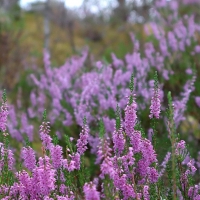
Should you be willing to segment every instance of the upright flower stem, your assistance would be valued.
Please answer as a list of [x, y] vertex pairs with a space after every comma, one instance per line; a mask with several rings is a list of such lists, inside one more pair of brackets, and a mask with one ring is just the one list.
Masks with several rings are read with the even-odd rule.
[[168, 118], [168, 129], [171, 143], [172, 147], [172, 169], [173, 185], [173, 200], [176, 200], [177, 198], [176, 192], [177, 192], [176, 175], [176, 165], [175, 148], [176, 139], [175, 135], [175, 131], [174, 114], [174, 110], [172, 102], [171, 92], [168, 92], [168, 103], [169, 107]]

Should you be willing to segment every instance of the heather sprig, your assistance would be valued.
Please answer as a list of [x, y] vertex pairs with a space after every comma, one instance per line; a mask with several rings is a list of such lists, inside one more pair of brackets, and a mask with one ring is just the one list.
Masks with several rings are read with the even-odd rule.
[[0, 129], [2, 133], [1, 136], [2, 138], [2, 135], [6, 135], [6, 129], [7, 123], [8, 111], [7, 100], [6, 91], [5, 89], [2, 95], [2, 99], [3, 101], [1, 106], [0, 117]]
[[159, 92], [158, 79], [157, 71], [156, 70], [154, 77], [154, 91], [153, 96], [151, 102], [150, 110], [150, 114], [149, 117], [152, 118], [154, 117], [155, 118], [159, 119], [161, 110], [160, 96]]
[[[175, 1], [157, 0], [154, 6], [154, 18], [160, 23], [150, 22], [145, 30], [148, 41], [139, 42], [136, 35], [131, 34], [131, 38], [134, 45], [133, 51], [126, 54], [124, 58], [120, 59], [112, 52], [112, 63], [98, 61], [95, 68], [86, 67], [88, 52], [83, 51], [81, 56], [72, 57], [60, 67], [51, 67], [48, 53], [44, 51], [44, 72], [37, 75], [37, 71], [30, 75], [34, 88], [30, 93], [31, 103], [27, 111], [18, 114], [14, 106], [9, 107], [10, 121], [7, 121], [8, 111], [6, 91], [3, 92], [0, 116], [0, 125], [2, 141], [0, 145], [0, 198], [4, 200], [11, 199], [49, 200], [58, 199], [98, 199], [141, 199], [146, 200], [177, 199], [198, 200], [200, 191], [198, 175], [199, 169], [198, 163], [192, 157], [187, 146], [187, 142], [183, 135], [177, 134], [180, 123], [184, 118], [187, 110], [194, 111], [190, 96], [194, 94], [195, 101], [199, 106], [199, 91], [195, 84], [198, 86], [198, 79], [190, 67], [195, 62], [198, 70], [198, 61], [199, 47], [197, 35], [200, 31], [200, 27], [196, 22], [196, 17], [192, 15], [182, 16], [186, 8], [192, 5], [199, 5], [198, 1], [181, 0], [179, 4]], [[36, 125], [37, 119], [40, 123], [43, 111], [43, 120], [39, 131], [43, 152], [42, 156], [34, 150], [33, 126], [28, 123], [30, 117]], [[15, 168], [15, 158], [19, 149], [11, 149], [7, 130], [11, 136], [19, 141], [25, 141], [26, 146], [21, 148], [21, 156], [23, 167]], [[168, 107], [167, 112], [162, 112], [161, 118], [161, 109], [165, 111], [165, 88], [177, 93], [177, 97], [173, 97], [173, 103], [170, 91], [168, 95]], [[153, 138], [152, 142], [146, 138], [146, 132], [150, 127], [153, 131]], [[170, 147], [162, 140], [167, 132], [171, 143]], [[47, 113], [44, 107], [48, 109], [50, 123], [47, 119]], [[150, 80], [151, 74], [155, 71], [154, 80]], [[182, 75], [176, 74], [181, 66]], [[183, 80], [187, 80], [181, 93]], [[164, 158], [162, 154], [163, 148], [167, 153]], [[57, 130], [61, 133], [60, 138], [56, 136]], [[81, 133], [77, 134], [81, 125]], [[149, 116], [149, 101], [151, 103]], [[158, 158], [163, 158], [161, 164]], [[164, 100], [161, 108], [161, 99]], [[164, 121], [165, 114], [168, 120]], [[65, 144], [62, 140], [64, 134]], [[99, 119], [99, 131], [97, 129]], [[187, 77], [192, 77], [191, 81]], [[17, 102], [21, 102], [18, 97]]]
[[89, 129], [87, 125], [86, 118], [85, 116], [83, 120], [83, 125], [82, 130], [79, 137], [80, 137], [77, 142], [76, 147], [77, 145], [77, 150], [80, 155], [85, 154], [83, 153], [87, 150], [87, 146], [89, 134]]
[[169, 104], [168, 113], [168, 127], [169, 135], [171, 143], [171, 170], [168, 169], [169, 177], [170, 180], [171, 178], [172, 187], [171, 192], [172, 192], [171, 196], [175, 199], [181, 196], [186, 199], [187, 197], [188, 199], [188, 192], [190, 185], [191, 187], [191, 182], [188, 180], [191, 179], [191, 174], [195, 173], [196, 169], [191, 162], [188, 162], [187, 167], [190, 169], [186, 169], [183, 165], [183, 162], [186, 157], [188, 154], [187, 148], [184, 140], [177, 141], [179, 140], [179, 136], [176, 132], [176, 128], [174, 120], [174, 109], [172, 101], [171, 93], [169, 91], [168, 96], [168, 106]]
[[176, 134], [176, 130], [174, 120], [174, 109], [172, 101], [171, 92], [168, 92], [168, 107], [169, 105], [168, 112], [168, 126], [169, 136], [171, 141], [172, 151], [172, 174], [173, 174], [171, 178], [172, 178], [172, 183], [173, 183], [172, 187], [173, 195], [173, 200], [175, 200], [177, 196], [177, 191], [176, 174], [176, 164], [175, 147], [177, 137]]
[[159, 87], [158, 76], [157, 71], [155, 71], [154, 78], [154, 83], [153, 96], [151, 100], [150, 113], [149, 118], [150, 116], [151, 121], [152, 135], [152, 140], [155, 150], [157, 150], [158, 143], [157, 145], [158, 132], [157, 127], [159, 117], [160, 119], [161, 105], [160, 92]]

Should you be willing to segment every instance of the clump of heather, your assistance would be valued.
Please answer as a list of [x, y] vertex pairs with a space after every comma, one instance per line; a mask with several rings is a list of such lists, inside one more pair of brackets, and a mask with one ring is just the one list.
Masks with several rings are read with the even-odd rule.
[[[199, 91], [195, 89], [194, 85], [199, 85], [199, 80], [195, 78], [195, 62], [198, 74], [199, 61], [198, 58], [199, 51], [198, 36], [200, 29], [195, 13], [183, 14], [187, 11], [183, 9], [192, 6], [199, 5], [199, 2], [187, 3], [183, 0], [178, 3], [174, 0], [172, 1], [160, 0], [155, 2], [154, 7], [154, 20], [145, 25], [145, 31], [147, 39], [141, 43], [134, 34], [130, 34], [134, 47], [132, 52], [127, 53], [123, 58], [118, 58], [114, 53], [110, 54], [112, 59], [111, 63], [100, 61], [91, 63], [91, 67], [87, 67], [88, 55], [88, 51], [84, 50], [79, 56], [75, 56], [69, 59], [61, 67], [54, 67], [50, 61], [50, 57], [46, 51], [44, 51], [44, 73], [37, 74], [36, 71], [31, 74], [29, 82], [34, 87], [30, 94], [30, 103], [26, 113], [23, 110], [22, 115], [16, 114], [16, 108], [12, 107], [10, 114], [10, 120], [14, 123], [9, 123], [8, 128], [12, 137], [22, 142], [27, 135], [29, 140], [33, 141], [35, 131], [29, 120], [40, 123], [43, 110], [47, 108], [49, 112], [49, 121], [51, 122], [53, 131], [59, 131], [58, 133], [62, 138], [66, 131], [71, 135], [71, 127], [78, 136], [79, 130], [79, 126], [82, 126], [82, 119], [86, 115], [88, 126], [90, 127], [89, 142], [94, 147], [90, 149], [94, 154], [97, 150], [98, 142], [98, 119], [102, 118], [104, 122], [107, 134], [111, 136], [114, 130], [114, 124], [116, 101], [121, 109], [121, 116], [126, 115], [124, 128], [129, 135], [139, 118], [145, 130], [149, 129], [150, 123], [160, 129], [165, 129], [166, 125], [161, 122], [157, 123], [158, 118], [162, 118], [161, 112], [165, 110], [167, 91], [172, 91], [175, 108], [175, 122], [178, 129], [188, 112], [198, 114], [193, 105], [192, 99], [199, 105]], [[134, 90], [134, 94], [127, 89], [132, 72], [135, 77], [134, 81], [136, 84]], [[156, 87], [153, 83], [154, 81], [151, 77], [155, 70], [160, 78], [159, 83]], [[131, 117], [135, 124], [130, 127], [126, 120]], [[146, 119], [146, 112], [150, 113], [150, 119]], [[41, 133], [42, 137], [49, 139], [46, 135]], [[115, 138], [123, 136], [118, 133]], [[135, 101], [135, 96], [138, 100], [136, 105]], [[132, 104], [126, 102], [134, 100]], [[188, 101], [191, 106], [186, 106]]]
[[[193, 5], [199, 5], [199, 1], [174, 1], [159, 0], [155, 2], [154, 16], [158, 23], [150, 22], [145, 30], [149, 40], [141, 45], [136, 36], [131, 33], [131, 39], [134, 45], [133, 51], [126, 54], [123, 60], [112, 53], [112, 62], [108, 64], [102, 61], [93, 63], [91, 68], [86, 67], [88, 52], [83, 50], [82, 55], [70, 58], [63, 66], [58, 68], [52, 67], [49, 55], [44, 51], [44, 73], [37, 76], [36, 71], [30, 75], [32, 83], [35, 87], [30, 94], [31, 104], [26, 112], [22, 111], [18, 115], [15, 106], [7, 106], [6, 91], [3, 92], [0, 114], [0, 199], [47, 199], [84, 199], [88, 200], [109, 199], [130, 199], [143, 200], [180, 199], [195, 200], [200, 199], [199, 176], [200, 163], [191, 156], [187, 142], [178, 131], [181, 122], [186, 119], [185, 114], [187, 110], [197, 112], [195, 105], [200, 106], [200, 97], [199, 90], [195, 86], [199, 84], [198, 75], [198, 60], [199, 48], [197, 34], [200, 30], [194, 14], [182, 15], [187, 7]], [[29, 120], [40, 121], [39, 136], [41, 143], [42, 155], [37, 153], [32, 144], [34, 137], [34, 129]], [[17, 149], [11, 149], [10, 137], [27, 145], [21, 147], [19, 162], [15, 162]], [[177, 72], [180, 67], [184, 73], [180, 76]], [[151, 137], [147, 136], [147, 130], [151, 130]], [[20, 99], [18, 99], [18, 108], [21, 108]], [[150, 77], [155, 71], [154, 80]], [[97, 125], [100, 118], [100, 122], [99, 131]], [[197, 73], [195, 69], [194, 62], [197, 66]], [[167, 94], [169, 88], [172, 92]]]
[[[131, 76], [129, 96], [123, 115], [118, 104], [115, 116], [116, 119], [111, 136], [106, 130], [103, 119], [100, 120], [99, 127], [97, 150], [95, 154], [96, 160], [93, 164], [91, 159], [87, 163], [90, 136], [88, 124], [84, 116], [82, 126], [78, 139], [73, 138], [65, 135], [65, 148], [59, 144], [59, 140], [55, 134], [51, 134], [51, 129], [46, 110], [43, 113], [43, 121], [40, 127], [39, 132], [42, 148], [42, 156], [38, 156], [27, 137], [26, 142], [26, 146], [21, 148], [21, 153], [22, 165], [14, 167], [14, 153], [9, 149], [8, 134], [5, 134], [7, 121], [8, 110], [3, 108], [1, 112], [7, 111], [3, 121], [4, 127], [1, 138], [3, 138], [0, 148], [1, 177], [0, 182], [1, 199], [28, 199], [32, 200], [37, 199], [84, 199], [88, 200], [109, 199], [122, 199], [126, 200], [131, 199], [144, 199], [148, 200], [153, 199], [198, 199], [199, 190], [195, 181], [195, 176], [197, 172], [197, 167], [194, 160], [190, 157], [185, 141], [180, 139], [176, 129], [175, 114], [175, 110], [171, 95], [171, 93], [168, 93], [167, 123], [167, 133], [166, 138], [170, 141], [171, 145], [166, 147], [167, 156], [163, 157], [163, 161], [159, 162], [158, 155], [160, 154], [158, 146], [159, 140], [159, 130], [157, 130], [157, 124], [160, 120], [164, 120], [160, 117], [161, 105], [159, 92], [157, 72], [154, 77], [154, 91], [152, 94], [152, 100], [149, 111], [151, 120], [150, 127], [153, 131], [153, 137], [151, 142], [148, 138], [137, 114], [140, 111], [137, 103], [138, 99], [134, 91], [134, 80], [133, 75]], [[4, 108], [6, 103], [6, 99], [4, 96], [2, 106]], [[92, 166], [96, 168], [91, 174]]]
[[[132, 111], [127, 114], [129, 106], [133, 104], [136, 105], [136, 104], [133, 92], [133, 76], [131, 79], [130, 88], [131, 92], [127, 106], [125, 112], [125, 122], [126, 128], [123, 128], [119, 110], [119, 107], [117, 107], [116, 121], [116, 125], [115, 130], [113, 133], [113, 154], [111, 154], [111, 150], [109, 146], [108, 140], [105, 138], [101, 139], [99, 146], [98, 154], [98, 163], [101, 159], [100, 165], [101, 173], [100, 177], [103, 182], [104, 191], [106, 186], [108, 179], [113, 182], [113, 188], [116, 188], [115, 193], [121, 198], [125, 199], [134, 198], [138, 199], [144, 197], [142, 198], [146, 198], [149, 196], [148, 189], [150, 186], [150, 184], [157, 184], [159, 176], [156, 167], [158, 163], [156, 154], [151, 142], [143, 136], [140, 129], [138, 129], [136, 121], [137, 117], [136, 114], [135, 105]], [[104, 194], [108, 199], [110, 194]], [[146, 189], [143, 190], [144, 184]]]

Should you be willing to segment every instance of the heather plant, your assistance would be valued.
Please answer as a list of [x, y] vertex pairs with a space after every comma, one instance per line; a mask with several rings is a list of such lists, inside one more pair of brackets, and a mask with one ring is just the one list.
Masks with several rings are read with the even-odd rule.
[[[51, 65], [49, 55], [44, 51], [44, 62], [45, 72], [41, 74], [32, 73], [30, 77], [33, 83], [36, 87], [31, 91], [30, 96], [31, 104], [28, 109], [28, 113], [24, 113], [20, 123], [8, 128], [18, 133], [14, 137], [23, 140], [22, 134], [28, 134], [29, 139], [33, 141], [33, 127], [24, 125], [29, 123], [27, 119], [34, 119], [42, 115], [43, 110], [46, 108], [50, 111], [50, 122], [54, 124], [53, 129], [64, 127], [56, 134], [61, 136], [63, 131], [68, 131], [69, 134], [72, 128], [75, 135], [78, 130], [76, 123], [81, 127], [83, 116], [87, 117], [88, 124], [92, 127], [89, 141], [95, 151], [95, 147], [98, 142], [98, 138], [96, 137], [98, 120], [102, 118], [104, 122], [106, 131], [110, 133], [114, 131], [114, 112], [117, 101], [122, 111], [122, 115], [124, 115], [123, 110], [126, 105], [126, 97], [129, 93], [127, 88], [131, 74], [134, 73], [135, 79], [135, 90], [138, 100], [138, 107], [141, 111], [137, 113], [141, 118], [145, 119], [154, 91], [153, 81], [151, 78], [154, 71], [157, 70], [160, 77], [160, 83], [159, 87], [160, 93], [160, 101], [166, 105], [166, 96], [167, 90], [171, 90], [174, 95], [175, 115], [175, 121], [177, 129], [184, 118], [184, 114], [187, 109], [186, 103], [194, 104], [194, 98], [190, 98], [192, 91], [196, 98], [197, 105], [199, 92], [194, 86], [200, 84], [196, 78], [195, 65], [199, 65], [198, 59], [199, 47], [197, 40], [197, 34], [200, 29], [195, 20], [195, 16], [189, 13], [184, 16], [181, 13], [184, 6], [188, 6], [189, 2], [182, 1], [183, 7], [175, 1], [158, 1], [154, 10], [155, 18], [159, 23], [150, 23], [145, 29], [148, 36], [147, 42], [141, 45], [137, 37], [131, 34], [131, 38], [134, 45], [133, 52], [127, 54], [123, 60], [116, 57], [114, 53], [112, 55], [113, 62], [110, 64], [100, 61], [93, 63], [93, 68], [87, 68], [88, 53], [85, 49], [81, 56], [75, 56], [70, 59], [62, 66], [54, 69]], [[150, 120], [141, 120], [146, 130], [150, 128]], [[188, 106], [190, 113], [195, 107]], [[161, 130], [165, 125], [159, 124]], [[180, 70], [186, 72], [179, 75]], [[196, 2], [197, 6], [200, 3]]]
[[[1, 199], [118, 199], [195, 199], [199, 199], [199, 175], [200, 158], [196, 156], [200, 148], [194, 148], [196, 141], [191, 142], [193, 146], [189, 146], [179, 129], [181, 122], [185, 121], [187, 114], [193, 113], [194, 117], [198, 118], [198, 111], [194, 104], [200, 105], [199, 100], [200, 92], [198, 88], [199, 80], [199, 56], [198, 34], [200, 29], [194, 14], [183, 15], [185, 7], [199, 5], [198, 1], [192, 3], [189, 1], [181, 0], [182, 6], [175, 1], [157, 1], [154, 11], [156, 23], [150, 23], [145, 28], [148, 40], [141, 44], [136, 35], [130, 34], [134, 47], [132, 53], [128, 53], [123, 59], [119, 59], [114, 53], [111, 54], [112, 62], [100, 61], [96, 62], [91, 61], [92, 67], [86, 66], [90, 58], [86, 49], [81, 55], [72, 57], [62, 66], [58, 68], [52, 66], [48, 53], [44, 50], [44, 73], [34, 71], [29, 77], [28, 83], [33, 88], [30, 92], [30, 101], [27, 111], [23, 109], [23, 90], [19, 91], [16, 107], [9, 105], [9, 115], [7, 124], [8, 110], [5, 91], [3, 95], [3, 103], [1, 109], [0, 125], [1, 133], [0, 157], [1, 165]], [[33, 149], [37, 137], [41, 142], [41, 149], [42, 155]], [[38, 134], [35, 128], [42, 121]], [[22, 142], [23, 148], [20, 143], [16, 149], [16, 140]], [[8, 135], [5, 127], [8, 127]], [[169, 89], [172, 93], [167, 93]], [[19, 161], [23, 165], [18, 165]]]
[[198, 182], [195, 182], [195, 176], [197, 169], [196, 162], [189, 155], [185, 141], [180, 139], [179, 135], [176, 130], [174, 106], [170, 91], [168, 94], [168, 108], [165, 110], [167, 114], [166, 138], [170, 140], [170, 146], [165, 145], [166, 156], [161, 163], [158, 159], [160, 152], [157, 143], [159, 143], [157, 124], [162, 120], [159, 83], [157, 73], [155, 71], [154, 80], [154, 88], [151, 99], [151, 104], [149, 108], [149, 114], [145, 117], [150, 118], [153, 132], [152, 138], [150, 141], [139, 120], [138, 112], [137, 97], [135, 93], [134, 80], [133, 75], [131, 76], [129, 93], [123, 117], [118, 104], [115, 114], [115, 123], [111, 137], [105, 129], [102, 118], [99, 123], [98, 139], [99, 141], [95, 155], [96, 159], [95, 163], [98, 167], [93, 175], [90, 170], [91, 166], [91, 160], [86, 164], [87, 153], [90, 131], [85, 117], [83, 118], [82, 129], [78, 140], [65, 134], [65, 149], [58, 144], [59, 140], [55, 135], [51, 138], [50, 131], [51, 133], [50, 124], [47, 120], [47, 114], [46, 109], [43, 113], [43, 121], [39, 131], [43, 155], [39, 156], [31, 146], [31, 142], [26, 138], [26, 145], [21, 150], [21, 165], [17, 167], [14, 163], [14, 153], [10, 148], [8, 139], [9, 135], [6, 131], [7, 124], [8, 108], [6, 101], [6, 92], [3, 93], [3, 100], [0, 115], [0, 124], [2, 141], [0, 150], [1, 160], [1, 167], [0, 171], [1, 175], [0, 190], [1, 199], [72, 199], [84, 199], [88, 200], [109, 199], [144, 199], [148, 200], [153, 199], [200, 199]]

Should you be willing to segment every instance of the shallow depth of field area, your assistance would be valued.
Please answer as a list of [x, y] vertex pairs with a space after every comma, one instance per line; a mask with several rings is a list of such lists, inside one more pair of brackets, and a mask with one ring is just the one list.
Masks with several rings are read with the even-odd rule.
[[69, 6], [65, 0], [28, 1], [10, 0], [0, 0], [0, 90], [1, 102], [0, 113], [0, 199], [5, 200], [168, 200], [200, 200], [200, 0], [83, 0], [80, 4], [74, 0], [74, 7]]

